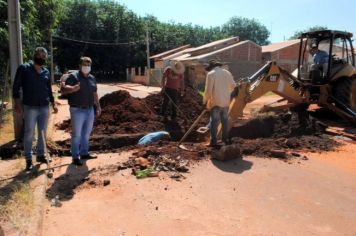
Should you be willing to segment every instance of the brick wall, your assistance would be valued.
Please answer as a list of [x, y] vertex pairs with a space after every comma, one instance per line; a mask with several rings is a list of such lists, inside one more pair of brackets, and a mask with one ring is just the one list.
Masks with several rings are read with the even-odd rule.
[[263, 53], [263, 63], [265, 64], [268, 60], [272, 60], [276, 61], [278, 65], [290, 72], [294, 71], [297, 68], [298, 64], [299, 46], [298, 42], [297, 44], [292, 45], [273, 52], [269, 52]]

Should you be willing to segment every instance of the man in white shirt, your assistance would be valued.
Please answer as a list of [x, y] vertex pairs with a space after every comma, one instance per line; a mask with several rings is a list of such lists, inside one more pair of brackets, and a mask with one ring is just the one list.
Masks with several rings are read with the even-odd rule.
[[220, 120], [222, 125], [222, 141], [227, 145], [230, 141], [228, 135], [228, 111], [230, 103], [230, 95], [237, 83], [234, 82], [232, 74], [227, 70], [222, 68], [222, 63], [216, 60], [210, 60], [206, 70], [210, 71], [207, 74], [206, 79], [204, 95], [204, 102], [208, 110], [210, 110], [211, 121], [211, 125], [210, 129], [211, 135], [210, 146], [217, 146], [217, 131]]

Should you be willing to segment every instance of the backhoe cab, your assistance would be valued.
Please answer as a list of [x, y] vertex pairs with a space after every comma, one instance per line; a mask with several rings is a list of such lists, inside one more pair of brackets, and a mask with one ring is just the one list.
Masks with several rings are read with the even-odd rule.
[[[247, 104], [259, 98], [268, 92], [272, 92], [282, 97], [287, 103], [282, 105], [269, 104], [264, 110], [274, 110], [279, 109], [294, 108], [299, 114], [303, 114], [310, 104], [317, 104], [330, 110], [344, 119], [356, 124], [356, 74], [354, 52], [351, 39], [353, 34], [339, 31], [326, 30], [322, 31], [303, 33], [300, 37], [300, 43], [298, 68], [292, 73], [283, 69], [273, 61], [268, 62], [249, 78], [239, 82], [239, 92], [237, 96], [232, 99], [229, 110], [230, 118], [230, 128], [234, 125], [243, 114], [243, 110]], [[300, 118], [301, 125], [303, 123]]]
[[305, 92], [309, 93], [308, 103], [317, 103], [333, 110], [340, 115], [337, 109], [332, 109], [333, 105], [352, 117], [356, 116], [356, 75], [354, 51], [351, 39], [353, 35], [347, 32], [327, 30], [310, 32], [301, 34], [300, 39], [299, 59], [297, 73], [297, 77], [306, 91]]

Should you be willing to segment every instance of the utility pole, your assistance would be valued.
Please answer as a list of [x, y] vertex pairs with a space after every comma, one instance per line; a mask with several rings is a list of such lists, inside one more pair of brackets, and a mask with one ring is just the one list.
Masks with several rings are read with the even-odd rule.
[[[19, 65], [23, 63], [22, 50], [21, 28], [20, 27], [20, 5], [19, 0], [7, 0], [8, 5], [9, 39], [10, 66], [11, 84], [13, 84], [16, 72]], [[15, 139], [19, 141], [22, 137], [21, 136], [23, 124], [23, 117], [22, 119], [23, 114], [17, 112], [13, 109]], [[14, 100], [13, 102], [13, 108], [14, 106]]]
[[55, 83], [54, 82], [54, 66], [53, 51], [53, 42], [52, 31], [50, 34], [50, 47], [51, 63], [51, 84]]
[[148, 27], [147, 25], [146, 32], [146, 45], [147, 61], [147, 72], [148, 82], [149, 84], [150, 76], [150, 57], [149, 59], [150, 55], [149, 42], [149, 36]]

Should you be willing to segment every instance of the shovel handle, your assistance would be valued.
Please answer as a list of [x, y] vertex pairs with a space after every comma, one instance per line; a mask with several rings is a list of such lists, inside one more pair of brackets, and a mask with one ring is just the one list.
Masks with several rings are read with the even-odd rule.
[[206, 112], [208, 110], [204, 109], [200, 115], [198, 117], [193, 123], [189, 129], [184, 135], [179, 142], [178, 145], [179, 146], [186, 138], [196, 126], [200, 120]]

